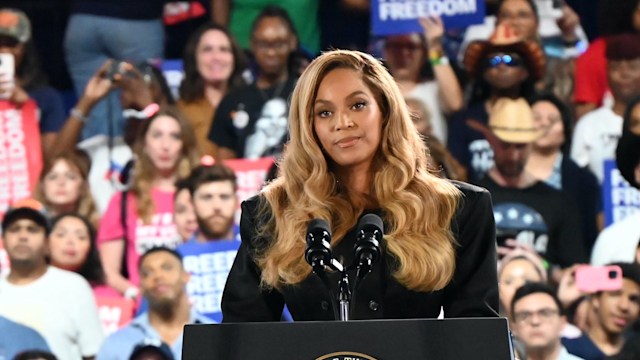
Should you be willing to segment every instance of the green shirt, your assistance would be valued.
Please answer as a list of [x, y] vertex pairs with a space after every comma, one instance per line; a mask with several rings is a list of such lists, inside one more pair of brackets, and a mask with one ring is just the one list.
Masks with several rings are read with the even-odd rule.
[[308, 51], [315, 54], [319, 52], [320, 44], [320, 33], [318, 21], [318, 0], [231, 0], [231, 7], [230, 31], [241, 46], [246, 49], [249, 48], [251, 29], [254, 20], [259, 14], [263, 8], [269, 5], [276, 5], [281, 7], [287, 11], [293, 22], [299, 37], [300, 42], [302, 47]]

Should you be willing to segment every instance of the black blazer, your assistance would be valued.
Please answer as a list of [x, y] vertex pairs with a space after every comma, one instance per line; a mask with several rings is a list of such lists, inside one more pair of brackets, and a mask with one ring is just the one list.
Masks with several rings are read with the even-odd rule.
[[[419, 292], [407, 289], [395, 280], [391, 274], [395, 261], [384, 249], [384, 240], [381, 244], [383, 255], [372, 271], [360, 285], [355, 298], [352, 319], [436, 318], [443, 306], [445, 317], [496, 317], [498, 307], [498, 290], [496, 264], [495, 226], [490, 195], [485, 189], [458, 182], [453, 183], [464, 193], [451, 227], [458, 244], [456, 251], [456, 270], [452, 280], [443, 290], [431, 292]], [[334, 320], [330, 294], [319, 278], [313, 273], [299, 284], [285, 286], [280, 289], [265, 290], [260, 287], [260, 270], [252, 259], [257, 249], [263, 249], [270, 240], [256, 237], [257, 212], [259, 197], [255, 196], [243, 202], [240, 227], [242, 242], [227, 280], [222, 300], [223, 322], [279, 321], [285, 303], [295, 321]], [[333, 248], [333, 256], [347, 266], [351, 264], [356, 229], [352, 229], [338, 245]], [[339, 277], [334, 273], [330, 273], [331, 284], [336, 284]]]

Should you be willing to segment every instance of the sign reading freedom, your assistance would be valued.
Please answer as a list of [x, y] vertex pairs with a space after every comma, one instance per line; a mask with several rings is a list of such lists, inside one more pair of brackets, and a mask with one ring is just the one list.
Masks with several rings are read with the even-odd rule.
[[438, 16], [442, 18], [446, 28], [460, 28], [475, 24], [483, 23], [485, 15], [485, 9], [484, 0], [373, 0], [371, 4], [372, 10], [372, 33], [377, 36], [423, 32], [418, 20], [421, 17]]

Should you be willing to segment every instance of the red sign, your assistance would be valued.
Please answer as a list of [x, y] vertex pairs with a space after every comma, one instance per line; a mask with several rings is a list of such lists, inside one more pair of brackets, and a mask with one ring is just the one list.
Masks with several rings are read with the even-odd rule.
[[274, 158], [272, 157], [259, 158], [261, 159], [252, 160], [240, 159], [226, 160], [223, 162], [235, 172], [237, 180], [237, 194], [240, 200], [236, 216], [236, 220], [239, 220], [240, 210], [240, 202], [241, 202], [258, 193], [263, 186], [268, 172], [274, 162]]
[[96, 303], [98, 308], [98, 312], [105, 336], [109, 335], [126, 325], [130, 323], [133, 317], [134, 309], [134, 301], [120, 297], [100, 296], [96, 296]]
[[0, 218], [13, 202], [32, 197], [33, 191], [38, 182], [43, 163], [40, 134], [38, 119], [38, 109], [35, 101], [29, 100], [19, 108], [13, 103], [5, 100], [0, 100]]

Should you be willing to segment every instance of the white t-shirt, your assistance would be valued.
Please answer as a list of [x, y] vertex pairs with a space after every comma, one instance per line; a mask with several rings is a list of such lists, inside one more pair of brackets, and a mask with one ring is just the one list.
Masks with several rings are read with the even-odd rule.
[[439, 87], [436, 81], [425, 81], [427, 82], [418, 83], [407, 96], [408, 97], [415, 98], [422, 102], [429, 112], [433, 134], [441, 143], [446, 144], [447, 138], [447, 130], [448, 128], [447, 123], [442, 111], [439, 101], [438, 91]]
[[587, 166], [596, 176], [601, 184], [603, 182], [604, 174], [604, 164], [605, 160], [615, 159], [615, 153], [618, 141], [622, 134], [623, 118], [615, 113], [608, 107], [601, 107], [584, 115], [578, 122], [574, 130], [571, 152], [571, 158], [581, 167]]
[[635, 262], [637, 248], [640, 241], [640, 227], [638, 224], [640, 221], [640, 212], [629, 216], [607, 227], [601, 232], [596, 241], [592, 252], [591, 261], [591, 265], [600, 266], [615, 262], [627, 262], [631, 263]]
[[78, 274], [49, 266], [45, 274], [30, 284], [24, 285], [14, 285], [8, 282], [4, 276], [0, 280], [0, 314], [14, 321], [32, 328], [40, 333], [45, 339], [56, 357], [60, 360], [79, 360], [83, 357], [94, 356], [98, 351], [103, 340], [103, 334], [93, 293], [87, 281]]

